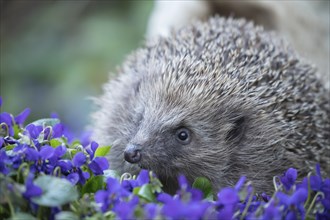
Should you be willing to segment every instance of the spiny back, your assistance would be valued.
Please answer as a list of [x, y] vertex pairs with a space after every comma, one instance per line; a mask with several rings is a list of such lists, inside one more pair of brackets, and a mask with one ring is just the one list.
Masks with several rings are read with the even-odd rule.
[[[200, 22], [182, 29], [167, 38], [160, 38], [152, 42], [147, 42], [145, 47], [134, 52], [121, 67], [119, 76], [105, 85], [105, 93], [99, 101], [100, 111], [94, 114], [95, 122], [95, 137], [103, 144], [113, 144], [110, 164], [121, 172], [137, 172], [140, 167], [154, 170], [164, 180], [169, 183], [175, 181], [177, 173], [184, 173], [190, 181], [199, 176], [205, 176], [211, 180], [215, 188], [234, 182], [237, 175], [246, 175], [255, 181], [258, 188], [266, 190], [269, 185], [266, 180], [292, 166], [300, 169], [304, 175], [318, 161], [324, 170], [329, 172], [330, 144], [330, 116], [329, 93], [315, 76], [315, 69], [296, 53], [279, 37], [243, 20], [227, 19], [216, 17], [204, 23]], [[126, 146], [133, 144], [142, 146], [142, 158], [140, 164], [130, 164], [122, 159]], [[175, 129], [183, 126], [190, 131], [195, 141], [184, 147], [172, 140]]]

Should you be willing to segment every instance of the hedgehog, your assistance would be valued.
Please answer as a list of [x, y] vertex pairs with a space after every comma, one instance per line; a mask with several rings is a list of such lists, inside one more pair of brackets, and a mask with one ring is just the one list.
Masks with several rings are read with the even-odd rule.
[[213, 17], [205, 22], [199, 21], [175, 31], [169, 36], [147, 41], [144, 46], [132, 53], [118, 70], [118, 74], [103, 86], [104, 93], [95, 101], [99, 108], [92, 115], [93, 120], [94, 138], [102, 145], [112, 145], [109, 157], [110, 167], [120, 174], [127, 172], [136, 175], [142, 169], [152, 170], [163, 184], [164, 192], [175, 193], [178, 187], [177, 177], [183, 174], [191, 184], [198, 177], [205, 177], [210, 181], [214, 190], [218, 190], [222, 187], [234, 185], [240, 176], [245, 176], [251, 181], [257, 192], [272, 192], [272, 177], [280, 175], [289, 167], [298, 168], [301, 176], [309, 172], [318, 162], [324, 172], [329, 172], [330, 144], [330, 115], [329, 92], [316, 76], [317, 69], [293, 50], [286, 41], [272, 32], [263, 31], [263, 28], [243, 19]]

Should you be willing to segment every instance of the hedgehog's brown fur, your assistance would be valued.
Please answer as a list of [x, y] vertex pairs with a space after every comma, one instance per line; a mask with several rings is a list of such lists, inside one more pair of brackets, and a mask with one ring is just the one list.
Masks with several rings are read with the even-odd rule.
[[[94, 114], [95, 137], [101, 144], [112, 145], [109, 158], [111, 168], [121, 172], [130, 172], [135, 174], [142, 168], [153, 170], [165, 186], [166, 191], [173, 193], [177, 185], [176, 180], [179, 173], [184, 174], [191, 183], [196, 177], [203, 176], [211, 180], [215, 191], [221, 187], [234, 184], [241, 175], [247, 175], [259, 192], [264, 191], [269, 192], [272, 187], [271, 181], [273, 176], [282, 174], [288, 167], [294, 167], [299, 169], [300, 174], [305, 175], [318, 161], [325, 172], [329, 172], [330, 130], [330, 118], [329, 93], [316, 78], [314, 69], [300, 57], [284, 42], [279, 37], [243, 20], [227, 19], [216, 17], [205, 23], [196, 23], [180, 30], [168, 38], [160, 38], [154, 42], [148, 42], [144, 48], [138, 50], [129, 57], [120, 70], [119, 76], [105, 85], [104, 94], [98, 101], [101, 109]], [[130, 164], [124, 160], [123, 152], [128, 144], [140, 145], [142, 158], [138, 164]], [[191, 142], [185, 145], [179, 143], [175, 137], [175, 130], [184, 127], [190, 130]]]

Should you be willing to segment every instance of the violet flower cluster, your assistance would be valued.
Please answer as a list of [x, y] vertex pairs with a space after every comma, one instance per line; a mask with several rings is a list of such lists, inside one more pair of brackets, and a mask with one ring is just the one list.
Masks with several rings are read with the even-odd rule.
[[[76, 192], [75, 189], [83, 189], [88, 181], [98, 176], [102, 176], [101, 180], [103, 184], [103, 171], [107, 170], [109, 166], [107, 159], [103, 156], [109, 151], [110, 147], [99, 147], [96, 142], [81, 141], [72, 139], [72, 135], [64, 125], [60, 123], [59, 118], [41, 119], [24, 127], [23, 124], [30, 112], [30, 109], [26, 109], [16, 116], [6, 112], [1, 112], [0, 117], [0, 197], [4, 198], [1, 202], [0, 216], [14, 217], [16, 210], [27, 210], [30, 214], [35, 215], [39, 207], [48, 204], [47, 199], [52, 200], [51, 195], [45, 198], [46, 191], [52, 189], [36, 184], [36, 180], [44, 180], [40, 177], [50, 176], [54, 179], [61, 180], [57, 183], [64, 184], [71, 183], [72, 192]], [[55, 208], [58, 210], [53, 215], [60, 211], [65, 202], [60, 200]], [[27, 203], [20, 207], [15, 207], [20, 199], [25, 199]], [[77, 193], [70, 195], [75, 199]], [[2, 100], [0, 96], [0, 102], [2, 105]]]
[[[330, 178], [322, 177], [320, 168], [317, 164], [315, 171], [301, 180], [297, 179], [299, 171], [290, 167], [284, 174], [273, 178], [274, 191], [273, 195], [261, 194], [256, 194], [252, 183], [244, 176], [240, 178], [236, 185], [223, 188], [217, 193], [213, 192], [210, 182], [203, 177], [199, 178], [191, 185], [183, 175], [178, 177], [179, 188], [174, 196], [162, 191], [160, 182], [152, 171], [143, 170], [136, 176], [126, 173], [119, 177], [112, 169], [105, 156], [111, 152], [110, 146], [98, 146], [97, 142], [90, 141], [85, 134], [79, 138], [75, 138], [56, 116], [49, 119], [42, 119], [24, 126], [24, 123], [31, 110], [27, 109], [16, 116], [6, 112], [1, 112], [0, 117], [0, 218], [27, 219], [183, 219], [191, 220], [206, 219], [330, 219]], [[3, 101], [0, 96], [0, 108]]]

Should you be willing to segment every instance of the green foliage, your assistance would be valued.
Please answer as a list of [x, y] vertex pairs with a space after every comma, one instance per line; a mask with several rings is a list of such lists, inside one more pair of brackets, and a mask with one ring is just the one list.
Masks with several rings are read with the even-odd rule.
[[110, 151], [110, 146], [100, 146], [95, 142], [74, 140], [62, 124], [56, 124], [56, 120], [44, 119], [23, 128], [23, 120], [30, 111], [25, 111], [16, 117], [6, 112], [0, 114], [0, 184], [0, 219], [73, 219], [105, 220], [126, 219], [262, 219], [283, 219], [289, 216], [299, 219], [329, 219], [329, 210], [328, 203], [330, 196], [330, 178], [322, 178], [320, 166], [316, 166], [316, 175], [311, 173], [300, 182], [297, 181], [298, 171], [290, 167], [284, 174], [273, 179], [275, 188], [274, 194], [270, 197], [266, 194], [256, 195], [251, 182], [246, 182], [246, 177], [241, 177], [234, 187], [223, 187], [217, 194], [217, 198], [213, 198], [214, 193], [210, 181], [201, 177], [196, 179], [191, 187], [187, 179], [181, 175], [178, 179], [179, 187], [175, 195], [170, 195], [161, 191], [162, 185], [158, 178], [150, 171], [142, 169], [138, 175], [132, 175], [126, 172], [120, 177], [115, 171], [109, 170], [109, 163], [105, 157]]
[[58, 139], [51, 139], [50, 141], [50, 145], [55, 148], [61, 145], [63, 142]]
[[100, 146], [102, 147], [98, 147], [95, 152], [95, 157], [101, 157], [105, 156], [110, 152], [111, 146]]
[[99, 190], [104, 188], [105, 187], [104, 178], [103, 176], [92, 176], [91, 178], [87, 180], [87, 181], [83, 186], [81, 190], [81, 195], [83, 195], [87, 193], [94, 193]]
[[11, 219], [12, 220], [37, 220], [37, 218], [32, 215], [28, 213], [19, 212], [15, 214]]
[[52, 207], [61, 206], [70, 202], [74, 201], [78, 198], [78, 194], [77, 190], [68, 180], [52, 176], [40, 176], [34, 181], [36, 185], [38, 185], [43, 191], [43, 192], [41, 196], [33, 198], [32, 201], [37, 204], [40, 205], [47, 207]]
[[67, 211], [63, 211], [61, 212], [57, 214], [56, 213], [55, 219], [58, 220], [79, 220], [79, 217], [75, 214], [73, 212]]
[[108, 178], [110, 177], [120, 179], [120, 175], [114, 170], [108, 169], [109, 170], [105, 170], [103, 176], [105, 177], [103, 178]]
[[154, 193], [152, 189], [152, 185], [150, 184], [146, 184], [139, 187], [134, 188], [133, 193], [137, 195], [141, 198], [145, 199], [148, 202], [153, 202], [157, 201], [154, 199], [156, 198]]
[[40, 119], [32, 122], [31, 124], [33, 124], [37, 126], [41, 126], [46, 127], [48, 126], [53, 127], [55, 125], [60, 123], [60, 120], [56, 118], [43, 118], [45, 119]]
[[213, 199], [214, 192], [213, 191], [212, 186], [209, 180], [203, 177], [198, 177], [194, 182], [192, 185], [192, 187], [198, 189], [203, 192], [203, 197], [208, 200], [212, 201]]

